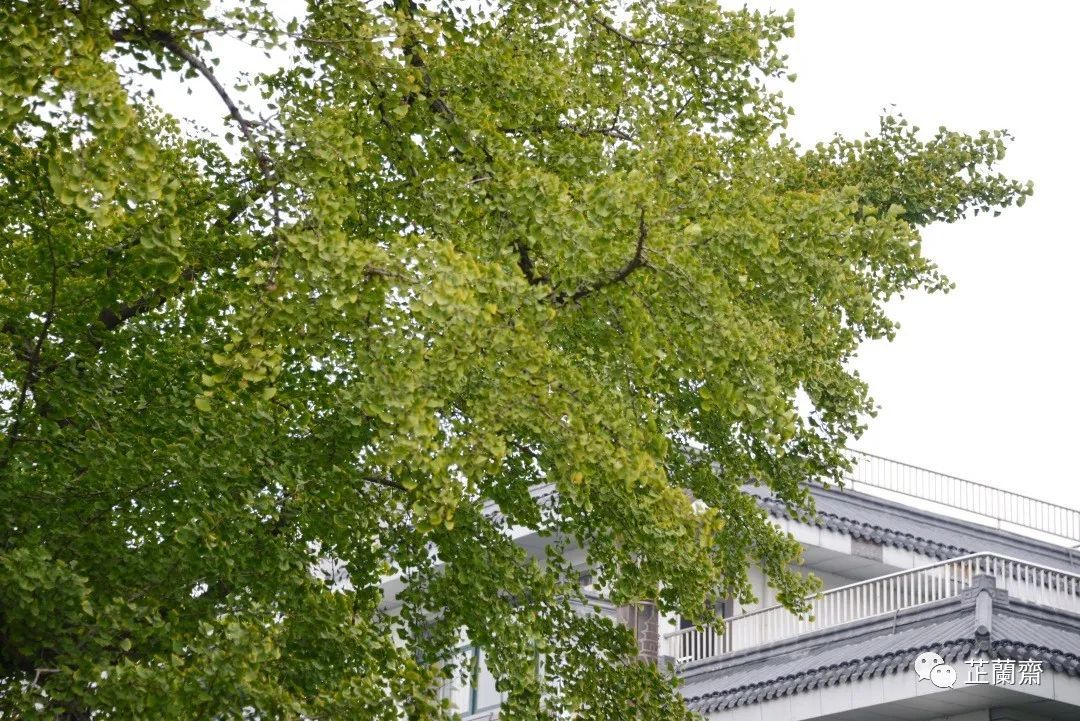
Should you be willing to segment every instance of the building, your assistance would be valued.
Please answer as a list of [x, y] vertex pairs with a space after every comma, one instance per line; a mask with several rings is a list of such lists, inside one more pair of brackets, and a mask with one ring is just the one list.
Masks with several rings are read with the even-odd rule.
[[[643, 652], [675, 667], [689, 705], [711, 721], [944, 721], [1063, 721], [1080, 717], [1080, 511], [865, 454], [856, 454], [856, 472], [844, 490], [813, 486], [819, 514], [813, 523], [790, 518], [783, 505], [759, 489], [749, 488], [778, 523], [803, 542], [807, 567], [825, 582], [810, 618], [800, 619], [777, 605], [760, 573], [755, 578], [760, 604], [726, 608], [726, 633], [681, 626], [679, 618], [658, 618], [646, 608], [628, 611], [600, 606], [602, 612], [620, 614], [637, 629]], [[496, 718], [499, 696], [482, 666], [474, 687], [447, 690], [466, 719]]]

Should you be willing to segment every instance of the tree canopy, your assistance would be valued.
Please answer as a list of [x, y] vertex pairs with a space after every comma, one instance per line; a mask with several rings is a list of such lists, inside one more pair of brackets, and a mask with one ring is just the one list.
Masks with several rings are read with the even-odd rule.
[[[637, 660], [632, 636], [612, 621], [573, 612], [579, 577], [565, 549], [587, 548], [590, 569], [618, 604], [649, 600], [704, 623], [717, 596], [749, 597], [748, 564], [758, 564], [792, 609], [815, 585], [795, 571], [799, 544], [772, 526], [742, 485], [754, 479], [802, 514], [813, 512], [803, 481], [840, 478], [843, 448], [873, 411], [866, 385], [849, 367], [861, 341], [895, 333], [883, 305], [901, 292], [950, 286], [920, 250], [920, 228], [1023, 202], [1031, 187], [998, 174], [1007, 133], [922, 132], [900, 117], [884, 117], [876, 134], [801, 147], [785, 137], [783, 40], [794, 32], [792, 15], [723, 9], [708, 0], [519, 0], [484, 3], [312, 0], [291, 20], [266, 0], [11, 0], [0, 7], [0, 426], [0, 717], [31, 719], [434, 719], [450, 714], [437, 695], [462, 640], [485, 649], [511, 718], [678, 719], [689, 716], [663, 667]], [[209, 87], [224, 119], [220, 129], [188, 125], [155, 102], [155, 88]], [[238, 40], [268, 49], [272, 59], [241, 83], [225, 49]], [[511, 540], [513, 527], [539, 530], [547, 550], [531, 554]], [[541, 505], [529, 491], [541, 483], [558, 490]]]

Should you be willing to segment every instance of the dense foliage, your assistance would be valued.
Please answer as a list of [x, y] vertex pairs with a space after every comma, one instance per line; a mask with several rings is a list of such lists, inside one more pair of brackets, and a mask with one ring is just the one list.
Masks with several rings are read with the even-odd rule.
[[[436, 693], [463, 638], [486, 649], [512, 718], [550, 718], [569, 709], [585, 719], [681, 719], [687, 715], [662, 667], [638, 661], [630, 634], [608, 621], [573, 613], [578, 577], [566, 549], [587, 548], [593, 573], [619, 604], [648, 599], [702, 621], [717, 595], [749, 596], [747, 564], [758, 563], [793, 608], [813, 585], [792, 569], [799, 550], [740, 489], [749, 478], [769, 486], [801, 514], [812, 510], [800, 481], [839, 474], [842, 449], [872, 409], [864, 384], [847, 365], [861, 341], [894, 333], [882, 304], [905, 289], [948, 287], [920, 250], [920, 227], [1021, 202], [1031, 189], [996, 173], [1006, 135], [923, 134], [899, 118], [883, 118], [878, 135], [803, 149], [784, 139], [782, 40], [792, 33], [792, 17], [723, 10], [707, 0], [519, 0], [489, 4], [310, 0], [298, 19], [282, 20], [264, 0], [10, 0], [0, 5], [0, 424], [0, 718], [91, 719], [428, 719], [446, 714]], [[221, 132], [184, 125], [155, 104], [152, 88], [205, 85], [225, 117]], [[225, 38], [268, 47], [271, 61], [239, 89]], [[548, 545], [530, 553], [509, 540], [511, 527], [540, 529]], [[554, 483], [559, 495], [542, 506], [529, 493], [537, 483]]]

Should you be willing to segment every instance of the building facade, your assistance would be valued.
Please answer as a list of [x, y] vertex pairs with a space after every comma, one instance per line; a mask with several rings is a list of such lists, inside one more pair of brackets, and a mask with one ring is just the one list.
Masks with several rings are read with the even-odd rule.
[[[756, 572], [758, 604], [724, 607], [725, 633], [683, 626], [677, 617], [661, 617], [651, 605], [619, 610], [596, 599], [599, 611], [616, 615], [637, 631], [642, 653], [674, 668], [689, 706], [711, 721], [1051, 721], [1080, 720], [1080, 511], [859, 453], [854, 476], [844, 490], [812, 486], [819, 514], [812, 522], [790, 517], [783, 504], [758, 488], [748, 487], [776, 522], [804, 544], [806, 568], [824, 581], [824, 590], [813, 602], [813, 614], [801, 620], [777, 605], [765, 578]], [[478, 657], [474, 684], [447, 690], [464, 719], [497, 718], [500, 696]]]

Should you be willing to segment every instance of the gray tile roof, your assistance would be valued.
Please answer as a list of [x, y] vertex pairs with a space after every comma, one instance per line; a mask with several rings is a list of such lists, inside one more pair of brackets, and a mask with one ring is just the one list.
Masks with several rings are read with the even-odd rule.
[[[818, 512], [816, 523], [822, 527], [866, 542], [900, 548], [937, 560], [941, 560], [978, 552], [993, 552], [1065, 570], [1080, 571], [1080, 551], [1040, 541], [999, 529], [922, 510], [909, 505], [855, 491], [813, 486], [812, 491]], [[772, 496], [767, 488], [748, 485], [743, 488], [757, 497], [764, 508], [776, 518], [793, 518], [785, 504]], [[532, 489], [533, 496], [542, 509], [549, 511], [557, 507], [558, 493], [553, 484], [545, 484]], [[489, 511], [495, 519], [502, 516], [493, 504]]]
[[1013, 613], [1002, 613], [994, 618], [993, 635], [996, 643], [1006, 639], [1044, 648], [1054, 649], [1080, 657], [1080, 627], [1073, 616], [1061, 616], [1062, 621], [1057, 623], [1052, 619], [1033, 619], [1024, 615]]
[[1080, 676], [1080, 628], [1075, 621], [1063, 623], [1033, 620], [1024, 616], [1005, 613], [995, 619], [993, 633], [994, 640], [992, 646], [997, 657], [1019, 660], [1033, 659], [1041, 660], [1057, 671], [1073, 676]]
[[974, 607], [943, 603], [933, 616], [924, 612], [894, 632], [880, 624], [870, 624], [861, 636], [856, 628], [831, 640], [795, 639], [757, 653], [732, 655], [699, 663], [683, 671], [684, 684], [681, 690], [690, 708], [706, 714], [880, 675], [907, 671], [917, 656], [925, 650], [935, 650], [949, 663], [968, 657], [978, 649], [989, 651], [992, 657], [1043, 661], [1046, 667], [1071, 676], [1080, 676], [1080, 626], [1076, 617], [1044, 611], [1032, 612], [1021, 604], [994, 606], [993, 631], [989, 639], [977, 637]]
[[[1044, 542], [995, 528], [926, 511], [901, 503], [855, 491], [814, 487], [812, 491], [818, 511], [817, 523], [825, 528], [847, 534], [857, 539], [901, 548], [940, 560], [977, 552], [993, 552], [1068, 570], [1080, 569], [1080, 553], [1062, 546]], [[771, 515], [784, 518], [792, 517], [785, 505], [771, 496], [766, 488], [747, 486], [747, 490], [757, 496]]]
[[994, 647], [994, 657], [1018, 660], [1035, 660], [1042, 661], [1045, 667], [1051, 667], [1054, 671], [1076, 677], [1080, 675], [1080, 657], [1051, 648], [1011, 642], [995, 642]]
[[932, 648], [949, 661], [967, 656], [974, 647], [974, 620], [971, 612], [953, 613], [941, 621], [914, 626], [894, 634], [887, 632], [861, 639], [842, 639], [828, 646], [795, 646], [791, 652], [773, 654], [742, 664], [717, 663], [715, 668], [699, 668], [688, 671], [682, 691], [691, 709], [708, 713], [815, 689], [907, 669], [920, 653]]
[[[824, 510], [831, 506], [836, 506], [849, 513], [852, 509], [843, 509], [841, 504], [830, 503], [831, 498], [817, 498], [818, 515], [816, 524], [831, 531], [843, 533], [858, 539], [873, 543], [898, 547], [940, 560], [970, 553], [972, 550], [925, 538], [917, 535], [849, 517], [841, 512]], [[764, 494], [758, 494], [764, 508], [772, 515], [779, 518], [794, 518], [783, 502]]]

